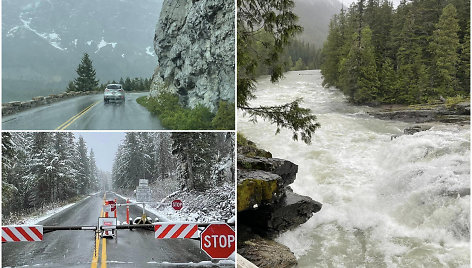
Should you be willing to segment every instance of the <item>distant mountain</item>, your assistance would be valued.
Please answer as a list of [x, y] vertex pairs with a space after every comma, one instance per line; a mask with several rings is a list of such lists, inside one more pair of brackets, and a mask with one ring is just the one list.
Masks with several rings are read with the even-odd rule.
[[153, 47], [154, 34], [163, 0], [35, 0], [2, 0], [2, 57], [2, 102], [29, 99], [34, 96], [54, 94], [65, 90], [68, 82], [76, 77], [75, 70], [85, 52], [89, 53], [97, 73], [97, 77], [103, 82], [128, 76], [133, 77], [152, 77], [157, 61]]
[[343, 4], [336, 0], [295, 0], [295, 6], [294, 11], [299, 17], [298, 24], [304, 27], [304, 31], [298, 38], [321, 48], [328, 34], [328, 28], [330, 20], [334, 14], [339, 13]]

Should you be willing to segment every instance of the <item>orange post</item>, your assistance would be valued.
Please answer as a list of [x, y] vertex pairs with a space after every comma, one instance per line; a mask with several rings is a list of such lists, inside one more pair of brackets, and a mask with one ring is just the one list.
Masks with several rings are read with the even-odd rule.
[[115, 198], [114, 202], [115, 200], [115, 207], [114, 216], [116, 219], [117, 215], [117, 208], [116, 203], [117, 205], [117, 199]]
[[129, 223], [129, 207], [128, 202], [129, 204], [129, 197], [126, 202], [127, 203], [126, 210], [126, 221], [128, 225]]

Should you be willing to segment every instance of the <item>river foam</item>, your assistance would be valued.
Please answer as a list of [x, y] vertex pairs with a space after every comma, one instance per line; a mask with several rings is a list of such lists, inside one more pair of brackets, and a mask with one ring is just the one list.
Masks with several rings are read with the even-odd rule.
[[390, 136], [402, 134], [403, 129], [412, 125], [403, 122], [378, 120], [365, 114], [370, 108], [349, 105], [338, 90], [322, 88], [320, 71], [305, 71], [302, 76], [297, 72], [291, 72], [278, 84], [271, 84], [266, 77], [260, 80], [253, 105], [270, 105], [286, 103], [300, 97], [304, 98], [303, 106], [311, 108], [318, 117], [321, 127], [316, 133], [311, 145], [291, 141], [291, 132], [284, 130], [274, 137], [275, 127], [264, 121], [252, 125], [242, 113], [238, 113], [238, 129], [261, 147], [272, 152], [275, 157], [285, 158], [299, 165], [299, 173], [292, 187], [297, 193], [309, 196], [323, 203], [323, 209], [304, 224], [279, 236], [276, 240], [290, 247], [297, 257], [300, 267], [469, 267], [470, 253], [470, 179], [470, 128], [461, 126], [437, 124], [429, 130], [410, 135], [403, 135], [391, 141]]

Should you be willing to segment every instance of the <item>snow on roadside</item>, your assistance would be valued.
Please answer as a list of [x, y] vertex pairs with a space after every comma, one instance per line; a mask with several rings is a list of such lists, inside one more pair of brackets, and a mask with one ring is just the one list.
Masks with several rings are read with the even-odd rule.
[[[25, 219], [20, 220], [18, 224], [23, 225], [33, 225], [38, 224], [38, 223], [47, 219], [55, 214], [59, 213], [72, 206], [79, 202], [81, 202], [89, 198], [90, 198], [90, 194], [89, 196], [86, 197], [77, 201], [63, 206], [51, 209], [47, 211], [41, 215], [28, 217]], [[93, 194], [92, 194], [91, 195], [95, 195]]]
[[[158, 202], [149, 204], [146, 204], [145, 209], [154, 214], [162, 221], [183, 221], [204, 223], [213, 222], [224, 222], [231, 219], [235, 216], [235, 194], [234, 187], [229, 184], [224, 184], [226, 185], [216, 187], [203, 192], [192, 191], [188, 192], [185, 191], [176, 193], [170, 199], [162, 205]], [[181, 210], [174, 210], [171, 206], [172, 199], [179, 199], [183, 202], [183, 206]], [[127, 197], [117, 194], [119, 197], [126, 199]], [[130, 198], [130, 202], [136, 202], [134, 198]], [[143, 205], [137, 205], [141, 207]]]

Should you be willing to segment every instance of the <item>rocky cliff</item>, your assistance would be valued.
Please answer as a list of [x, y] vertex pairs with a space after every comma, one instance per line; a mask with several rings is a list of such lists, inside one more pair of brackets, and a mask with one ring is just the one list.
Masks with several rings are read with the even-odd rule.
[[169, 91], [178, 94], [182, 106], [194, 108], [198, 103], [204, 105], [214, 112], [217, 108], [220, 100], [234, 102], [234, 69], [235, 65], [234, 58], [234, 42], [235, 38], [234, 27], [234, 2], [217, 0], [165, 0], [162, 7], [154, 38], [154, 49], [158, 59], [158, 65], [154, 74], [151, 89], [151, 95], [155, 96], [163, 91]]
[[296, 264], [296, 258], [287, 247], [272, 240], [272, 238], [280, 233], [293, 228], [307, 221], [312, 215], [320, 210], [323, 205], [308, 197], [299, 195], [293, 192], [289, 186], [295, 180], [298, 166], [290, 161], [275, 158], [268, 152], [257, 148], [255, 144], [238, 136], [238, 158], [237, 162], [238, 172], [237, 200], [238, 222], [238, 253], [259, 267], [290, 267]]

